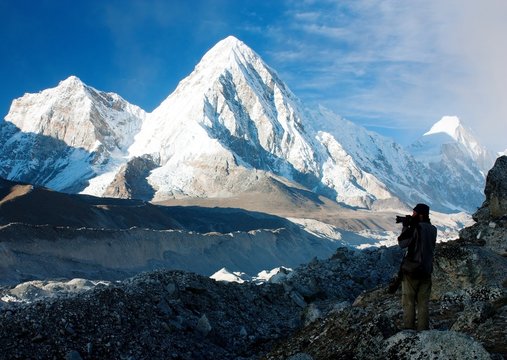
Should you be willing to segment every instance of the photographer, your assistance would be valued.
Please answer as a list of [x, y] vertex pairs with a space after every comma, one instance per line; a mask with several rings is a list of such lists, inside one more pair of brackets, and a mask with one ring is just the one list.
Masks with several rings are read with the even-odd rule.
[[416, 329], [415, 323], [417, 306], [417, 330], [420, 331], [429, 329], [429, 318], [428, 307], [431, 290], [431, 275], [433, 268], [433, 259], [437, 233], [436, 227], [431, 224], [429, 216], [429, 206], [425, 204], [417, 204], [413, 211], [412, 216], [408, 215], [405, 217], [397, 217], [397, 222], [402, 222], [403, 226], [402, 233], [398, 238], [398, 242], [401, 248], [407, 249], [401, 265], [402, 274], [402, 290], [403, 324], [404, 328], [409, 329]]

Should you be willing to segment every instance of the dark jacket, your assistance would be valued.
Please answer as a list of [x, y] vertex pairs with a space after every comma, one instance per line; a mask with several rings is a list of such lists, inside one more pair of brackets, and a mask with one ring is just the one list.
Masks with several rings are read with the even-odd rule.
[[404, 226], [401, 234], [398, 238], [398, 241], [401, 248], [406, 248], [407, 251], [402, 263], [401, 267], [404, 273], [417, 277], [430, 276], [433, 270], [433, 260], [437, 234], [437, 229], [429, 222], [421, 222], [408, 226]]

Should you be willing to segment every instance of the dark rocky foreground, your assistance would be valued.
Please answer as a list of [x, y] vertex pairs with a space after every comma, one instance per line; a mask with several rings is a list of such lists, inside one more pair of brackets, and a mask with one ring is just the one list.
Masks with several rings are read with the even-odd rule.
[[501, 157], [488, 175], [485, 202], [474, 216], [477, 224], [460, 232], [460, 239], [437, 245], [432, 297], [430, 308], [431, 330], [422, 332], [401, 331], [400, 293], [387, 294], [386, 289], [390, 276], [396, 272], [401, 256], [399, 249], [389, 248], [361, 251], [341, 248], [328, 260], [315, 260], [287, 274], [279, 273], [274, 282], [262, 285], [222, 283], [194, 274], [177, 271], [160, 271], [141, 274], [125, 281], [96, 287], [83, 293], [43, 299], [30, 303], [0, 303], [0, 357], [7, 359], [104, 359], [284, 359], [299, 360], [324, 359], [507, 359], [507, 171], [507, 157]]
[[291, 332], [299, 326], [299, 308], [279, 286], [257, 286], [252, 284], [220, 283], [195, 274], [180, 272], [161, 271], [140, 275], [116, 285], [96, 288], [79, 296], [40, 301], [2, 311], [0, 319], [0, 348], [4, 350], [1, 356], [6, 359], [27, 358], [45, 359], [49, 358], [96, 359], [225, 359], [251, 355], [269, 347], [274, 341]]
[[[25, 358], [47, 359], [64, 357], [90, 359], [100, 358], [163, 359], [224, 359], [257, 358], [266, 353], [278, 342], [282, 341], [299, 329], [335, 308], [348, 307], [357, 294], [370, 287], [386, 282], [395, 269], [392, 264], [397, 255], [397, 250], [361, 251], [343, 249], [338, 251], [333, 258], [325, 261], [315, 261], [289, 274], [280, 273], [277, 277], [280, 283], [254, 284], [223, 283], [195, 274], [179, 271], [161, 271], [145, 273], [119, 283], [98, 286], [81, 294], [69, 294], [51, 298], [43, 298], [30, 303], [5, 303], [0, 311], [0, 348], [4, 350], [1, 356], [6, 359]], [[23, 297], [37, 290], [29, 285], [5, 291], [4, 295]], [[373, 269], [365, 273], [366, 268]]]
[[430, 314], [431, 330], [422, 332], [401, 331], [402, 315], [399, 290], [395, 296], [387, 294], [382, 287], [364, 292], [354, 301], [353, 305], [341, 308], [301, 329], [287, 340], [280, 343], [264, 358], [300, 360], [322, 359], [507, 359], [507, 156], [498, 159], [493, 169], [489, 172], [485, 191], [486, 201], [474, 216], [476, 224], [461, 231], [459, 240], [437, 245]]

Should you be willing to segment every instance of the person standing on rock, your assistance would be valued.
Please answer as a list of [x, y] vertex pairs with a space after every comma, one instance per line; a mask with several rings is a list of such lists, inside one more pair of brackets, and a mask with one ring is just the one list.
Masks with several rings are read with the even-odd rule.
[[399, 246], [407, 250], [401, 265], [402, 274], [402, 296], [403, 318], [403, 327], [406, 329], [416, 329], [416, 308], [417, 310], [417, 330], [420, 331], [429, 329], [429, 312], [428, 307], [432, 284], [431, 280], [431, 276], [433, 269], [433, 260], [437, 234], [437, 228], [431, 224], [429, 216], [429, 206], [425, 204], [417, 204], [413, 211], [412, 216], [406, 216], [403, 220], [403, 227], [402, 232], [398, 239]]

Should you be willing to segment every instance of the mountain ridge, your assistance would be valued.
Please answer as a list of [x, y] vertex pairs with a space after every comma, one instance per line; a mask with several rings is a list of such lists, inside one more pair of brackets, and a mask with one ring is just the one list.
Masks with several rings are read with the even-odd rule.
[[[5, 117], [10, 126], [1, 126], [0, 137], [6, 140], [0, 150], [1, 176], [15, 180], [26, 181], [60, 190], [101, 196], [105, 194], [123, 197], [139, 196], [145, 200], [160, 201], [173, 198], [220, 198], [233, 196], [256, 187], [266, 179], [282, 177], [309, 190], [345, 205], [359, 208], [400, 207], [403, 203], [428, 202], [433, 208], [443, 211], [471, 211], [480, 204], [484, 172], [477, 173], [477, 166], [467, 166], [468, 157], [460, 158], [460, 162], [447, 161], [432, 165], [418, 159], [393, 141], [351, 123], [323, 108], [313, 111], [306, 108], [272, 69], [257, 54], [241, 41], [231, 36], [221, 41], [206, 53], [189, 76], [182, 80], [174, 91], [150, 114], [116, 96], [98, 91], [83, 84], [77, 77], [70, 77], [58, 85], [81, 87], [90, 94], [91, 107], [97, 110], [80, 120], [88, 125], [99, 124], [85, 141], [77, 141], [78, 135], [68, 131], [49, 133], [69, 147], [42, 169], [45, 176], [34, 175], [40, 168], [18, 172], [12, 170], [25, 167], [30, 160], [20, 154], [17, 164], [13, 162], [8, 153], [17, 150], [11, 139], [23, 133], [23, 126], [12, 129], [16, 124], [37, 122], [37, 117], [27, 115], [22, 120], [17, 111]], [[450, 172], [455, 180], [465, 173], [470, 184], [449, 185], [445, 178]], [[26, 96], [13, 102], [14, 111], [25, 106], [25, 113], [30, 112], [30, 103], [24, 104]], [[150, 160], [145, 170], [128, 169], [140, 165], [136, 158]], [[65, 187], [47, 178], [53, 176], [68, 180]], [[79, 164], [78, 176], [68, 174], [73, 164]], [[83, 145], [82, 154], [73, 156], [76, 145]], [[55, 108], [50, 119], [63, 117]], [[468, 156], [467, 149], [460, 143], [460, 152]], [[117, 129], [107, 125], [119, 119]], [[31, 150], [29, 141], [24, 141], [23, 148]], [[126, 174], [137, 174], [139, 179], [134, 180]], [[446, 201], [449, 191], [457, 195]], [[33, 136], [46, 135], [43, 130]], [[474, 193], [468, 202], [468, 192]], [[52, 164], [52, 175], [47, 173]]]

